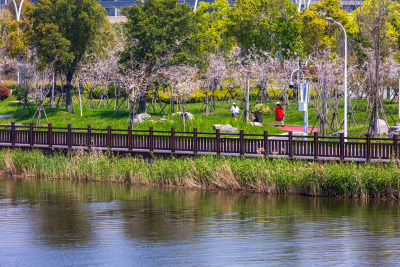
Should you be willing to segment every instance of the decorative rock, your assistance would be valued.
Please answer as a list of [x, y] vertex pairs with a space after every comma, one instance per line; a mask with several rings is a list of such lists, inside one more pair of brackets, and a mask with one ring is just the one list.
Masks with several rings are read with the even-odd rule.
[[397, 125], [393, 126], [390, 126], [389, 129], [389, 135], [400, 135], [400, 125], [395, 124]]
[[378, 134], [387, 134], [389, 133], [389, 129], [387, 124], [384, 120], [378, 119], [377, 122]]
[[[6, 124], [4, 128], [6, 130], [11, 130], [11, 124]], [[15, 124], [15, 127], [16, 129], [22, 126], [25, 126], [22, 124]]]
[[249, 122], [249, 125], [258, 127], [262, 127], [263, 125], [261, 123], [257, 122]]
[[135, 124], [139, 124], [143, 122], [146, 119], [151, 118], [151, 115], [150, 115], [146, 113], [142, 113], [137, 115], [136, 115], [134, 119], [133, 118], [133, 123]]
[[228, 133], [237, 133], [238, 131], [238, 129], [234, 127], [233, 127], [229, 124], [224, 125], [218, 124], [214, 125], [213, 124], [213, 129], [215, 130], [219, 129], [221, 131], [219, 132]]
[[5, 119], [14, 117], [13, 116], [13, 114], [3, 114], [5, 115], [0, 115], [0, 119]]
[[[193, 120], [194, 119], [194, 115], [188, 112], [185, 112], [186, 115], [189, 120]], [[177, 113], [173, 113], [172, 116], [180, 115], [183, 113], [181, 112], [175, 112]]]

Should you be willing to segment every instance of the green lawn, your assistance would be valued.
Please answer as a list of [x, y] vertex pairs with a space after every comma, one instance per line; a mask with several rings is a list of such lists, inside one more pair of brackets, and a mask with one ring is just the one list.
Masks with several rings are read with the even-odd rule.
[[[60, 107], [57, 112], [47, 104], [45, 107], [50, 123], [57, 127], [66, 127], [69, 123], [74, 127], [86, 127], [89, 123], [94, 128], [106, 128], [109, 124], [114, 128], [118, 128], [123, 129], [128, 127], [127, 122], [129, 111], [123, 107], [114, 117], [114, 105], [112, 104], [109, 109], [102, 106], [98, 109], [93, 109], [83, 108], [83, 116], [80, 117], [79, 102], [75, 100], [75, 114], [69, 112], [65, 112], [65, 107]], [[206, 118], [203, 103], [189, 103], [186, 111], [192, 113], [195, 117], [193, 124], [200, 132], [213, 132], [212, 125], [217, 124], [230, 124], [235, 127], [242, 129], [247, 133], [256, 133], [261, 134], [265, 129], [271, 134], [279, 134], [285, 131], [267, 125], [262, 127], [257, 127], [251, 126], [245, 123], [242, 117], [236, 121], [232, 119], [230, 111], [231, 104], [224, 102], [216, 102], [216, 114], [211, 114]], [[177, 131], [183, 130], [182, 122], [178, 128], [179, 116], [172, 116], [169, 112], [165, 115], [160, 113], [160, 105], [158, 105], [155, 113], [149, 104], [148, 111], [152, 118], [140, 124], [135, 124], [133, 129], [146, 130], [151, 126], [156, 130], [170, 130], [171, 127], [175, 127]], [[354, 113], [359, 125], [355, 127], [353, 120], [349, 131], [349, 136], [358, 136], [367, 117], [366, 108], [366, 103], [362, 104], [361, 100], [357, 105], [357, 109]], [[285, 118], [285, 124], [303, 126], [303, 112], [298, 111], [298, 105], [293, 102], [287, 110]], [[19, 105], [16, 101], [15, 96], [9, 98], [0, 102], [0, 114], [13, 114]], [[31, 114], [27, 111], [25, 117], [19, 121], [21, 107], [13, 119], [0, 119], [0, 124], [7, 124], [14, 121], [19, 124], [28, 125], [33, 117], [33, 110]], [[385, 101], [386, 106], [397, 122], [400, 122], [397, 116], [397, 104], [389, 101]], [[313, 126], [316, 120], [317, 112], [310, 103], [309, 108], [309, 125]], [[274, 116], [263, 116], [264, 124], [275, 124]], [[343, 121], [343, 106], [340, 104], [338, 112], [339, 116], [338, 121]], [[387, 119], [390, 125], [395, 124], [387, 113]], [[45, 126], [47, 123], [43, 115], [40, 123]], [[187, 123], [187, 131], [191, 131], [191, 126]], [[158, 122], [163, 118], [168, 120], [164, 122]], [[270, 104], [270, 108], [275, 109], [274, 105]], [[169, 111], [169, 104], [164, 110]], [[33, 122], [36, 124], [37, 116]], [[32, 103], [34, 109], [37, 107]]]

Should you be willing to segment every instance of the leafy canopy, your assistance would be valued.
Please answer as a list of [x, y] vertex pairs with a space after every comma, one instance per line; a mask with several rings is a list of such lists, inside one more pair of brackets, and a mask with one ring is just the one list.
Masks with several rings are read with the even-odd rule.
[[108, 24], [105, 11], [96, 0], [40, 0], [33, 6], [27, 8], [26, 15], [30, 23], [29, 40], [31, 45], [36, 51], [39, 59], [42, 64], [52, 64], [57, 72], [67, 75], [67, 83], [71, 81], [73, 76], [82, 60], [87, 54], [97, 52], [101, 49], [102, 42], [107, 40], [103, 31], [107, 32]]
[[341, 8], [340, 0], [322, 0], [322, 1], [314, 4], [309, 7], [309, 9], [303, 9], [300, 15], [302, 26], [303, 24], [302, 35], [304, 49], [307, 54], [312, 54], [316, 52], [322, 53], [326, 48], [330, 47], [334, 49], [337, 48], [337, 41], [343, 34], [342, 29], [336, 24], [328, 22], [324, 19], [328, 17], [332, 18], [343, 25], [350, 36], [354, 35], [358, 31], [351, 15]]
[[295, 52], [301, 55], [302, 49], [301, 30], [302, 26], [299, 20], [296, 5], [292, 4], [289, 0], [237, 0], [229, 15], [230, 21], [228, 25], [228, 33], [236, 38], [237, 42], [247, 51], [254, 46], [258, 50], [270, 52], [274, 53], [278, 52], [287, 58]]
[[164, 64], [174, 64], [191, 61], [199, 50], [195, 48], [198, 43], [191, 37], [195, 35], [197, 31], [197, 21], [201, 13], [194, 13], [192, 7], [186, 4], [178, 4], [177, 0], [148, 0], [124, 9], [124, 13], [127, 17], [127, 21], [124, 26], [126, 38], [125, 46], [121, 56], [121, 62], [130, 65], [135, 65], [145, 61], [148, 65], [148, 72]]

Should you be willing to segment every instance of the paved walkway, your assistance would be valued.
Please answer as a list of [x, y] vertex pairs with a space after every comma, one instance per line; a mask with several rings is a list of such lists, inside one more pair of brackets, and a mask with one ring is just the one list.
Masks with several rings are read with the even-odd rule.
[[[302, 126], [284, 125], [283, 127], [281, 126], [271, 125], [269, 126], [273, 126], [273, 127], [288, 131], [297, 132], [302, 132], [304, 131], [304, 127]], [[309, 132], [311, 132], [313, 130], [313, 132], [318, 132], [318, 127], [314, 127], [314, 130], [312, 127], [309, 127]]]

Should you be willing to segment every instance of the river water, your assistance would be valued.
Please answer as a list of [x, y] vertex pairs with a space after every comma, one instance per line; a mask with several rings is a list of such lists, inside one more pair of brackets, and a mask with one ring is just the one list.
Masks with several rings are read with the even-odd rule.
[[263, 195], [140, 187], [117, 184], [83, 183], [37, 180], [28, 181], [0, 179], [0, 266], [145, 266], [168, 265], [194, 266], [279, 265], [301, 266], [380, 265], [398, 265], [400, 258], [400, 207], [398, 201], [375, 200], [357, 200], [287, 196], [272, 197]]

